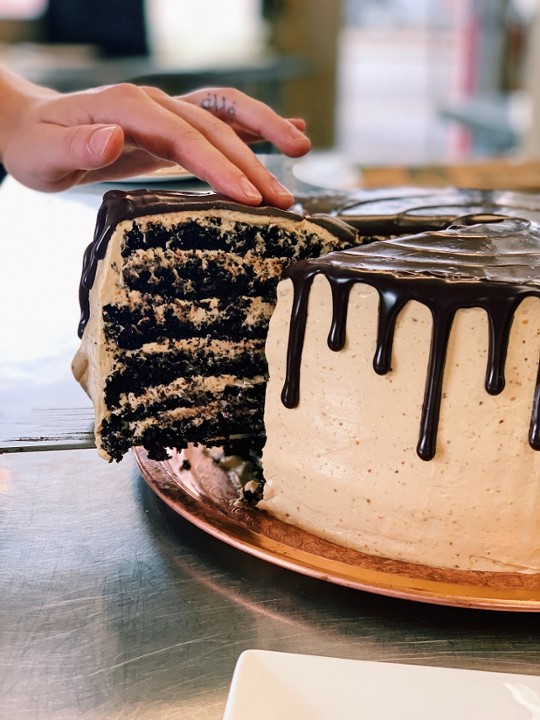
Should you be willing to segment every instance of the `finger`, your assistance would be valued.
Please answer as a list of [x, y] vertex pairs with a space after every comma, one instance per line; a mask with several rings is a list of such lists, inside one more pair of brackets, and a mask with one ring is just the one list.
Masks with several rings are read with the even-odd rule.
[[[292, 195], [266, 168], [238, 136], [232, 128], [198, 106], [168, 98], [161, 98], [164, 107], [170, 108], [172, 112], [180, 112], [184, 120], [213, 146], [231, 161], [236, 167], [241, 169], [249, 180], [260, 192], [265, 202], [285, 208], [290, 207], [294, 199]], [[205, 179], [212, 184], [216, 182], [213, 176], [213, 168], [208, 168]]]
[[27, 163], [21, 162], [15, 163], [16, 173], [30, 187], [45, 191], [56, 191], [65, 189], [82, 179], [86, 172], [109, 165], [115, 161], [122, 151], [124, 143], [124, 135], [122, 129], [115, 125], [87, 125], [71, 127], [64, 127], [48, 123], [42, 123], [37, 125], [32, 134], [32, 148], [27, 147], [23, 157], [28, 159]]
[[[171, 99], [198, 105], [211, 112], [232, 127], [240, 138], [249, 143], [259, 142], [267, 140], [266, 136], [258, 132], [252, 132], [234, 121], [236, 106], [236, 101], [227, 105], [227, 98], [223, 95], [228, 91], [224, 89], [213, 89], [199, 90], [174, 98], [153, 86], [139, 86], [156, 102], [167, 105]], [[303, 118], [290, 118], [284, 119], [271, 110], [271, 120], [288, 123], [294, 127], [302, 133], [302, 142], [309, 141], [305, 136], [307, 124]], [[260, 106], [267, 107], [262, 103], [235, 89], [230, 89], [231, 93], [239, 95], [250, 103], [254, 103]], [[216, 95], [221, 97], [221, 107], [219, 107]]]
[[141, 149], [130, 147], [126, 145], [120, 156], [111, 164], [88, 172], [86, 176], [80, 181], [85, 183], [124, 179], [128, 177], [135, 177], [141, 175], [148, 175], [167, 166], [177, 167], [177, 163], [169, 162], [153, 156]]
[[[77, 129], [77, 142], [81, 145], [80, 162], [80, 167], [92, 172], [92, 179], [99, 175], [110, 178], [118, 178], [150, 171], [168, 165], [176, 166], [176, 163], [163, 160], [150, 154], [144, 150], [128, 146], [125, 142], [124, 131], [117, 126], [106, 126], [99, 126], [81, 127]], [[86, 143], [84, 135], [87, 131], [89, 136]], [[73, 155], [77, 155], [75, 150]]]
[[311, 144], [304, 132], [305, 128], [280, 116], [267, 105], [249, 96], [234, 88], [208, 88], [184, 95], [181, 99], [203, 108], [225, 122], [235, 124], [251, 134], [271, 142], [282, 152], [292, 157], [298, 157], [305, 154], [310, 149]]
[[[89, 103], [86, 96], [87, 105], [95, 121], [102, 122], [112, 119], [109, 113], [114, 108], [114, 120], [122, 125], [128, 143], [145, 150], [154, 157], [177, 162], [211, 185], [217, 191], [250, 205], [260, 204], [262, 200], [281, 207], [290, 207], [294, 197], [268, 171], [228, 125], [198, 106], [175, 99], [155, 89], [148, 91], [134, 86], [116, 87], [103, 90], [107, 100], [106, 111], [102, 109], [106, 103]], [[124, 95], [119, 103], [119, 93]]]
[[[257, 134], [247, 131], [240, 125], [232, 122], [229, 126], [233, 129], [240, 139], [247, 144], [254, 144], [262, 142], [266, 142], [265, 138]], [[306, 126], [306, 122], [301, 119], [291, 119], [286, 120], [303, 132], [305, 132]]]

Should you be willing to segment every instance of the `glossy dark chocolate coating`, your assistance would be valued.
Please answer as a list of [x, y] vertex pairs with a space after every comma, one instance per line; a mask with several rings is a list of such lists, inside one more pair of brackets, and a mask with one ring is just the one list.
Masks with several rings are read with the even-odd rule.
[[[540, 297], [540, 228], [526, 219], [476, 212], [468, 221], [480, 220], [480, 224], [451, 226], [445, 230], [379, 241], [349, 250], [331, 253], [321, 258], [302, 261], [287, 269], [284, 275], [291, 278], [295, 288], [287, 359], [287, 372], [281, 400], [288, 407], [297, 406], [300, 395], [300, 370], [310, 289], [315, 275], [324, 275], [330, 284], [333, 298], [333, 316], [328, 338], [328, 346], [337, 352], [344, 346], [347, 327], [348, 294], [355, 283], [364, 283], [375, 288], [379, 296], [379, 314], [377, 343], [373, 365], [376, 373], [389, 373], [395, 324], [401, 310], [409, 300], [415, 300], [429, 307], [433, 320], [432, 341], [417, 452], [422, 459], [429, 460], [435, 455], [445, 361], [449, 337], [455, 313], [462, 308], [480, 307], [485, 310], [489, 321], [489, 349], [485, 388], [490, 395], [502, 392], [505, 384], [504, 371], [510, 331], [516, 309], [527, 296]], [[539, 409], [540, 386], [537, 381], [528, 443], [536, 450], [540, 449]]]

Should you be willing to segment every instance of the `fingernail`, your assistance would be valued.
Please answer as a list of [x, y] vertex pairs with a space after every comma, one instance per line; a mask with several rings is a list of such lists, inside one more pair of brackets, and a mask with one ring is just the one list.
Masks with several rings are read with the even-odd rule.
[[289, 125], [290, 129], [289, 131], [291, 137], [296, 140], [301, 139], [306, 139], [306, 137], [305, 133], [301, 131], [293, 125]]
[[278, 195], [285, 198], [290, 199], [293, 197], [292, 193], [288, 190], [277, 180], [272, 180], [272, 184], [274, 192]]
[[89, 147], [92, 153], [99, 155], [104, 154], [114, 132], [115, 132], [116, 126], [109, 126], [105, 127], [101, 127], [95, 130], [91, 135], [89, 141]]
[[246, 196], [253, 199], [258, 201], [262, 201], [262, 195], [252, 183], [246, 178], [241, 178], [240, 185], [242, 190]]

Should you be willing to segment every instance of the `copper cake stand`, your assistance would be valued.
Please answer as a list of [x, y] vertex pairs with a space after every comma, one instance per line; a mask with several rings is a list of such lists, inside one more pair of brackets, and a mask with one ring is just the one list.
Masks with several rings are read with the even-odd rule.
[[314, 578], [360, 590], [392, 597], [448, 606], [511, 611], [540, 612], [540, 574], [472, 571], [462, 571], [424, 566], [369, 555], [341, 547], [274, 518], [265, 511], [238, 505], [236, 489], [226, 473], [217, 466], [201, 447], [192, 447], [164, 462], [151, 461], [144, 450], [137, 448], [134, 453], [143, 477], [156, 494], [174, 511], [202, 530], [232, 546], [261, 559]]

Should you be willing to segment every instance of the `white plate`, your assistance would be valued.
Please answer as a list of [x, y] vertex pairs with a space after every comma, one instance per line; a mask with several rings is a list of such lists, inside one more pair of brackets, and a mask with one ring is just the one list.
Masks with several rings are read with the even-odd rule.
[[234, 674], [223, 720], [357, 720], [458, 720], [535, 720], [540, 718], [540, 678], [534, 676], [378, 662], [363, 661], [255, 650], [247, 650], [240, 656]]
[[301, 190], [305, 187], [306, 192], [311, 188], [331, 190], [347, 190], [359, 188], [361, 184], [361, 172], [358, 167], [348, 161], [343, 155], [332, 152], [319, 152], [313, 151], [303, 158], [295, 162], [293, 169], [293, 174]]
[[[197, 176], [184, 168], [180, 165], [173, 165], [157, 169], [150, 173], [127, 177], [109, 181], [108, 182], [116, 184], [128, 184], [177, 182], [187, 180], [198, 180]], [[280, 154], [256, 154], [259, 161], [281, 182], [291, 189], [295, 184], [295, 179], [292, 170], [295, 161]]]
[[145, 175], [132, 176], [111, 181], [115, 184], [132, 184], [147, 183], [174, 182], [192, 179], [196, 177], [193, 174], [182, 167], [177, 165], [160, 168]]

